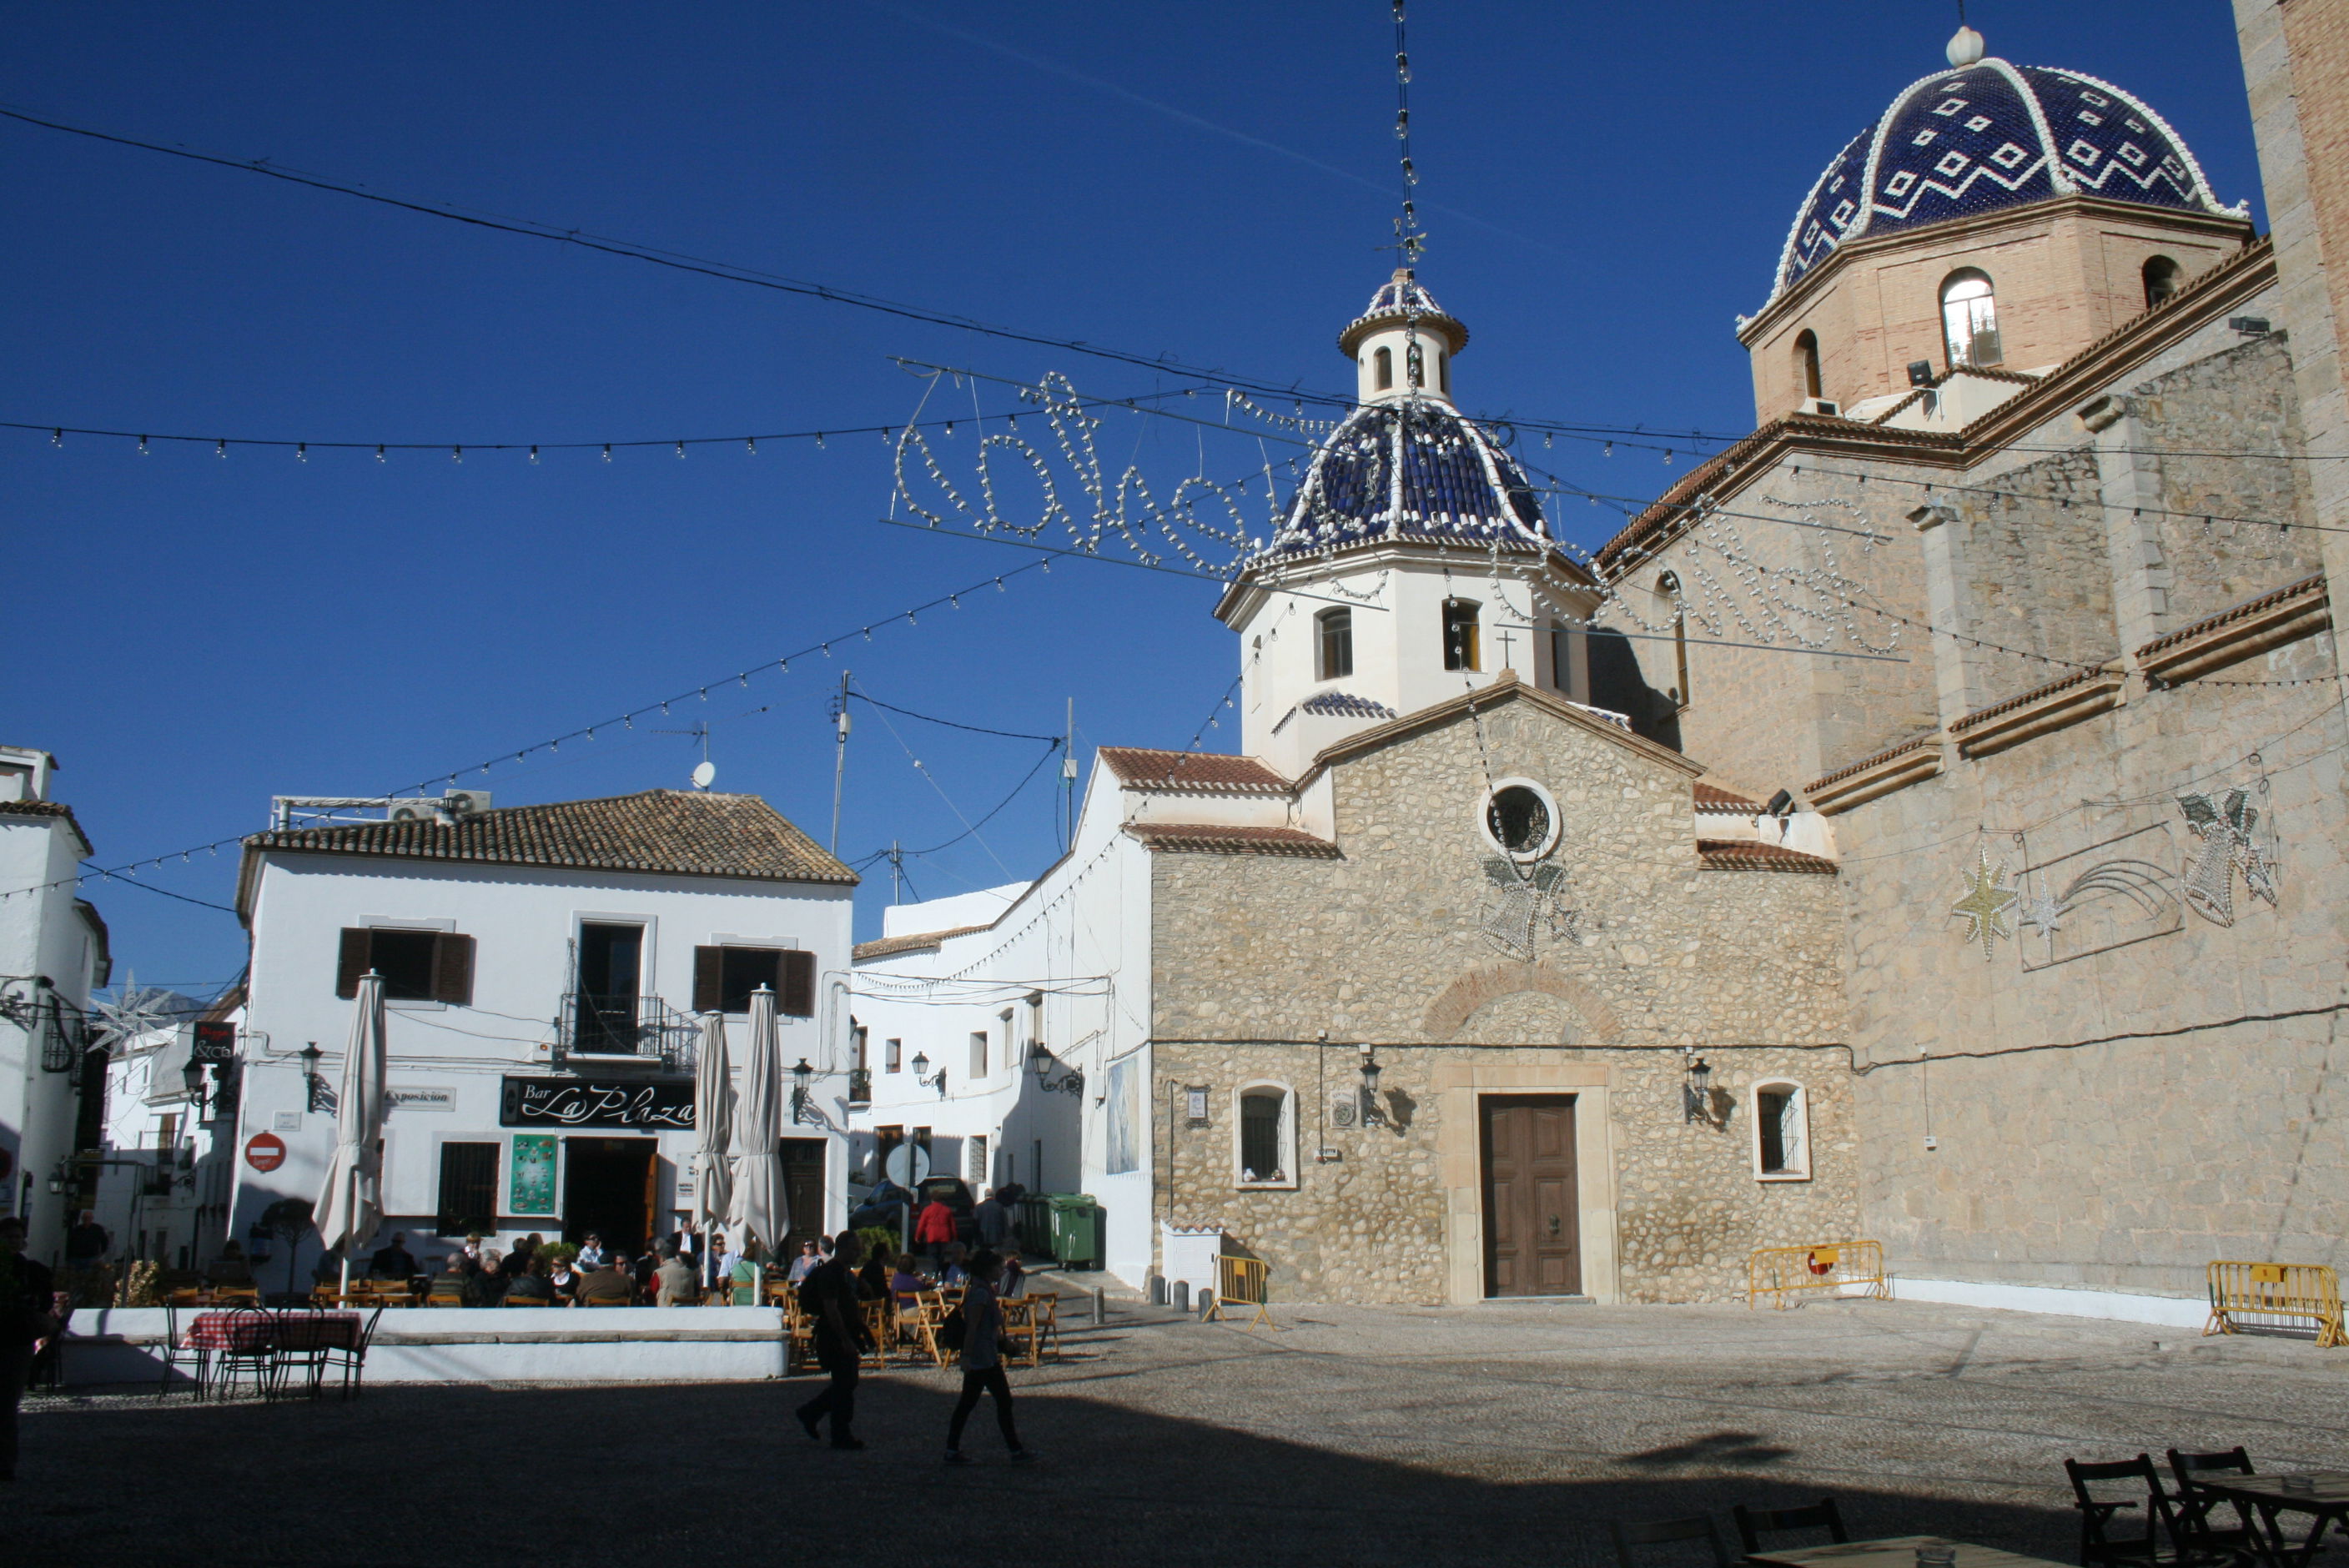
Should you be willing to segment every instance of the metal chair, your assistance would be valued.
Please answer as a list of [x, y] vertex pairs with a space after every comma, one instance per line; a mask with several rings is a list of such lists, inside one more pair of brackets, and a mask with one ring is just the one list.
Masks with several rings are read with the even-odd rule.
[[1618, 1568], [1640, 1568], [1632, 1548], [1701, 1539], [1709, 1548], [1715, 1568], [1729, 1568], [1729, 1560], [1719, 1533], [1710, 1515], [1700, 1515], [1664, 1520], [1638, 1522], [1609, 1521]]
[[[2087, 1463], [2067, 1459], [2064, 1463], [2082, 1520], [2081, 1561], [2085, 1568], [2111, 1564], [2135, 1564], [2141, 1568], [2176, 1568], [2202, 1560], [2186, 1549], [2169, 1499], [2149, 1455], [2141, 1453], [2131, 1460]], [[2142, 1532], [2116, 1532], [2114, 1527], [2122, 1513], [2141, 1510]], [[2114, 1484], [2121, 1491], [2143, 1496], [2100, 1497], [2091, 1489], [2098, 1483]]]
[[1832, 1543], [1846, 1543], [1849, 1539], [1835, 1500], [1824, 1497], [1816, 1505], [1776, 1510], [1750, 1510], [1743, 1505], [1733, 1507], [1733, 1514], [1744, 1551], [1750, 1555], [1762, 1551], [1760, 1537], [1764, 1534], [1821, 1528], [1827, 1530]]
[[164, 1335], [159, 1356], [161, 1366], [156, 1396], [160, 1400], [172, 1387], [174, 1370], [181, 1367], [191, 1368], [192, 1375], [190, 1385], [193, 1398], [200, 1401], [204, 1398], [211, 1367], [210, 1352], [200, 1346], [182, 1344], [183, 1330], [181, 1309], [167, 1304], [163, 1308], [166, 1323]]
[[258, 1307], [239, 1307], [222, 1315], [226, 1344], [212, 1356], [219, 1375], [209, 1384], [225, 1392], [242, 1370], [251, 1372], [255, 1394], [264, 1399], [274, 1397], [276, 1380], [277, 1333], [275, 1317]]
[[362, 1387], [365, 1360], [385, 1308], [378, 1305], [366, 1318], [354, 1343], [348, 1346], [323, 1344], [320, 1363], [321, 1374], [339, 1369], [342, 1382], [341, 1397], [347, 1400], [357, 1397]]
[[294, 1303], [279, 1311], [276, 1317], [276, 1355], [274, 1369], [275, 1382], [282, 1388], [297, 1370], [304, 1375], [308, 1397], [316, 1398], [326, 1367], [327, 1348], [325, 1339], [326, 1313], [314, 1303]]

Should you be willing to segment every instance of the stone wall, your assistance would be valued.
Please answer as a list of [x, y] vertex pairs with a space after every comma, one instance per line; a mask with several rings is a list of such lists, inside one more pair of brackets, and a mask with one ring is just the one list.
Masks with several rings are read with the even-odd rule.
[[[1460, 1073], [1506, 1071], [1516, 1092], [1579, 1093], [1578, 1116], [1599, 1115], [1597, 1169], [1586, 1125], [1583, 1206], [1602, 1212], [1609, 1234], [1584, 1238], [1587, 1264], [1602, 1250], [1624, 1300], [1723, 1299], [1740, 1289], [1745, 1252], [1775, 1240], [1834, 1240], [1850, 1228], [1857, 1186], [1837, 965], [1840, 893], [1834, 876], [1706, 870], [1694, 852], [1689, 768], [1515, 688], [1503, 688], [1474, 719], [1455, 714], [1335, 765], [1332, 789], [1340, 860], [1162, 853], [1154, 861], [1154, 1074], [1170, 1107], [1186, 1084], [1210, 1086], [1213, 1125], [1201, 1132], [1161, 1118], [1161, 1213], [1187, 1222], [1220, 1222], [1270, 1261], [1291, 1298], [1420, 1302], [1455, 1298], [1481, 1267], [1481, 1221], [1463, 1214], [1462, 1162], [1473, 1172], [1479, 1129]], [[1498, 889], [1486, 864], [1498, 858], [1477, 829], [1489, 782], [1516, 776], [1540, 781], [1558, 802], [1576, 941], [1540, 919], [1530, 959], [1497, 951], [1483, 925]], [[1766, 1184], [1753, 1178], [1749, 1116], [1741, 1103], [1722, 1130], [1682, 1120], [1683, 1045], [1716, 1062], [1724, 1092], [1782, 1072], [1812, 1094], [1813, 1181]], [[1234, 1090], [1252, 1078], [1287, 1084], [1299, 1098], [1296, 1190], [1241, 1190], [1234, 1180]], [[1353, 1086], [1361, 1041], [1377, 1048], [1394, 1130], [1337, 1129], [1327, 1107]]]

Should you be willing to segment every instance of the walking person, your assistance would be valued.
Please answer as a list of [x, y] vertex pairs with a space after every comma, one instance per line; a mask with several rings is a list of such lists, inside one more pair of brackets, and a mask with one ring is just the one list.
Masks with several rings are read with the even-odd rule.
[[812, 1439], [821, 1440], [820, 1423], [829, 1416], [832, 1449], [862, 1450], [866, 1445], [852, 1434], [861, 1345], [864, 1336], [863, 1315], [857, 1301], [854, 1271], [862, 1253], [861, 1242], [853, 1231], [840, 1233], [833, 1257], [810, 1273], [800, 1287], [800, 1303], [814, 1320], [814, 1342], [819, 1362], [830, 1377], [826, 1389], [795, 1413]]
[[971, 1462], [960, 1452], [960, 1440], [966, 1424], [982, 1392], [992, 1395], [998, 1425], [1014, 1463], [1024, 1463], [1032, 1459], [1017, 1434], [1009, 1387], [1001, 1363], [999, 1345], [1004, 1319], [995, 1288], [1001, 1275], [1002, 1261], [993, 1251], [982, 1250], [970, 1261], [968, 1284], [960, 1308], [963, 1316], [962, 1388], [950, 1419], [945, 1462], [956, 1466]]
[[21, 1217], [0, 1218], [0, 1481], [14, 1480], [18, 1449], [18, 1409], [40, 1343], [56, 1334], [54, 1281], [49, 1268], [24, 1254], [27, 1228]]

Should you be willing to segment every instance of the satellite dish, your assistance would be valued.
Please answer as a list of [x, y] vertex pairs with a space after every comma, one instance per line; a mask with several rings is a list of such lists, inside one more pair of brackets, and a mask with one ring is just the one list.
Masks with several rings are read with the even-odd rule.
[[691, 780], [694, 787], [699, 789], [708, 789], [715, 779], [715, 765], [705, 759], [696, 767], [691, 775]]

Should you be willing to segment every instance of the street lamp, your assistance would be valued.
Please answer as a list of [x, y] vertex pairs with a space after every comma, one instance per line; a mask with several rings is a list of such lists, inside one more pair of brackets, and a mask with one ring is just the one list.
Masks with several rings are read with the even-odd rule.
[[1040, 1041], [1034, 1043], [1031, 1049], [1030, 1062], [1041, 1090], [1045, 1092], [1063, 1092], [1072, 1095], [1081, 1095], [1085, 1086], [1085, 1077], [1081, 1070], [1072, 1068], [1057, 1081], [1050, 1078], [1054, 1059], [1048, 1048]]
[[1713, 1113], [1711, 1094], [1712, 1069], [1703, 1058], [1692, 1051], [1687, 1054], [1686, 1080], [1683, 1089], [1684, 1120], [1692, 1122], [1701, 1121], [1715, 1127], [1721, 1124]]
[[306, 1044], [299, 1054], [302, 1060], [306, 1089], [306, 1108], [311, 1113], [332, 1109], [332, 1097], [318, 1068], [323, 1054], [316, 1041]]
[[925, 1053], [917, 1052], [911, 1064], [917, 1083], [920, 1087], [936, 1088], [941, 1100], [947, 1097], [947, 1071], [941, 1063], [935, 1076], [929, 1073], [929, 1060]]
[[194, 1119], [202, 1120], [206, 1107], [206, 1073], [203, 1062], [191, 1059], [182, 1066], [181, 1076], [186, 1095], [193, 1109]]
[[1364, 1127], [1388, 1125], [1388, 1119], [1378, 1104], [1377, 1090], [1382, 1068], [1376, 1059], [1371, 1044], [1365, 1042], [1361, 1045], [1359, 1119]]
[[792, 1069], [793, 1088], [792, 1095], [792, 1119], [794, 1124], [822, 1126], [826, 1125], [823, 1116], [813, 1104], [810, 1088], [814, 1070], [803, 1057]]

